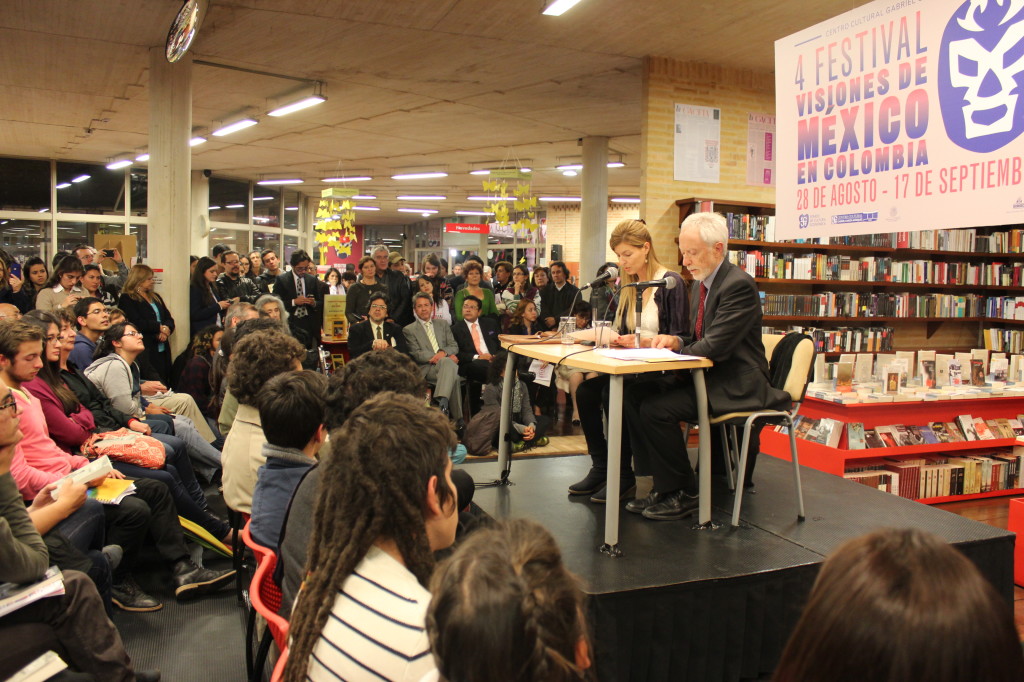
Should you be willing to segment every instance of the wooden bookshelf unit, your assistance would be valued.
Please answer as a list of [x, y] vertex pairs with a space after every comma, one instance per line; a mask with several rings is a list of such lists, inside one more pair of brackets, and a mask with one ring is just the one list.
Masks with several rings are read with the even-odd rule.
[[[986, 419], [1014, 417], [1024, 411], [1024, 397], [997, 397], [953, 400], [852, 404], [843, 405], [808, 397], [801, 406], [800, 414], [818, 419], [828, 417], [844, 423], [861, 422], [866, 429], [898, 423], [909, 425], [920, 425], [936, 421], [953, 422], [957, 416], [968, 414]], [[881, 448], [847, 450], [847, 437], [845, 428], [838, 447], [834, 448], [797, 438], [798, 452], [800, 464], [842, 477], [849, 462], [881, 458], [896, 458], [946, 454], [956, 455], [1002, 448], [1012, 448], [1017, 440], [1008, 438]], [[788, 435], [766, 428], [761, 433], [761, 452], [790, 461]], [[998, 496], [1024, 495], [1024, 487], [999, 490], [965, 495], [935, 497], [919, 499], [923, 503], [930, 504]]]

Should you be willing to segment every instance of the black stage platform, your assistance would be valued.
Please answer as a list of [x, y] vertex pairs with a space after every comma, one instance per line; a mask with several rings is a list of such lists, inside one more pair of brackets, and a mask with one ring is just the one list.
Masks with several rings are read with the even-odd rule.
[[[756, 470], [757, 493], [744, 495], [741, 528], [729, 527], [733, 497], [723, 481], [716, 481], [713, 499], [713, 521], [721, 526], [715, 530], [692, 530], [692, 521], [652, 522], [623, 510], [620, 527], [621, 558], [614, 559], [596, 551], [603, 538], [604, 508], [581, 497], [569, 497], [565, 490], [588, 471], [590, 457], [576, 456], [515, 460], [512, 467], [511, 487], [477, 489], [474, 501], [495, 518], [527, 517], [546, 525], [559, 543], [569, 568], [585, 581], [589, 595], [597, 668], [601, 681], [703, 681], [767, 679], [779, 657], [824, 558], [843, 541], [881, 527], [918, 527], [934, 533], [961, 548], [1012, 604], [1014, 534], [811, 469], [802, 469], [807, 521], [797, 523], [791, 464], [762, 454]], [[499, 466], [493, 462], [469, 462], [465, 467], [478, 483], [496, 478]]]

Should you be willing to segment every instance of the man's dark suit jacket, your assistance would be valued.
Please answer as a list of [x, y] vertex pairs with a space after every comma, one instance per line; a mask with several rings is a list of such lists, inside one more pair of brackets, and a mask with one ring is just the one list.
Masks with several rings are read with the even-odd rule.
[[761, 336], [762, 310], [758, 291], [753, 279], [739, 268], [724, 260], [706, 296], [702, 340], [695, 340], [695, 329], [700, 300], [700, 283], [693, 282], [690, 302], [691, 320], [688, 334], [681, 337], [680, 353], [707, 357], [716, 364], [705, 372], [710, 414], [718, 415], [739, 411], [786, 408], [790, 405], [789, 394], [770, 386], [767, 361]]
[[[295, 306], [294, 299], [298, 297], [293, 272], [284, 272], [277, 277], [273, 293], [282, 300], [289, 315], [289, 324], [305, 331], [309, 336], [314, 347], [320, 344], [323, 315], [323, 298], [316, 278], [311, 275], [303, 275], [305, 295], [315, 299], [316, 305], [309, 305]], [[302, 310], [306, 310], [305, 314], [295, 314]]]
[[[371, 350], [374, 337], [372, 324], [368, 319], [350, 326], [347, 342], [351, 360]], [[385, 321], [382, 325], [382, 334], [385, 340], [396, 350], [404, 354], [408, 354], [408, 348], [402, 328], [395, 323]]]
[[[474, 355], [478, 355], [468, 324], [464, 321], [457, 321], [452, 326], [452, 333], [459, 347], [458, 358], [460, 367], [472, 361]], [[496, 354], [501, 348], [498, 336], [500, 332], [498, 323], [490, 318], [482, 317], [478, 319], [483, 338], [488, 351], [492, 355]]]

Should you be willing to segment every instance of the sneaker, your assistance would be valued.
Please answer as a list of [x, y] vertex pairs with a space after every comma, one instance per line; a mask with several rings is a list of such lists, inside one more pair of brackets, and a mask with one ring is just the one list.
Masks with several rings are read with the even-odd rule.
[[513, 441], [511, 448], [512, 453], [519, 453], [523, 452], [526, 448], [526, 441]]
[[181, 600], [197, 597], [214, 592], [232, 583], [236, 572], [232, 568], [220, 571], [200, 567], [190, 559], [184, 559], [175, 564], [172, 574], [172, 580], [175, 590], [175, 597]]
[[130, 612], [150, 612], [162, 609], [163, 604], [142, 590], [130, 575], [122, 582], [112, 586], [112, 603], [122, 610]]
[[548, 445], [550, 441], [548, 437], [545, 436], [537, 439], [533, 442], [532, 447], [539, 448], [544, 447]]

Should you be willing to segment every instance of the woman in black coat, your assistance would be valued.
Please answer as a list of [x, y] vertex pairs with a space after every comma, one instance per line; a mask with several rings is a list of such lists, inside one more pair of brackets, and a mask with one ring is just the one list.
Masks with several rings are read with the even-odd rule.
[[216, 262], [205, 256], [199, 259], [191, 275], [190, 294], [190, 321], [192, 330], [198, 330], [217, 325], [220, 313], [230, 305], [230, 301], [217, 299], [216, 293], [212, 285], [218, 275]]
[[171, 359], [169, 337], [174, 332], [175, 323], [163, 300], [154, 290], [155, 279], [153, 270], [148, 265], [138, 264], [131, 268], [117, 306], [124, 311], [126, 318], [142, 335], [145, 348], [140, 358], [145, 360], [140, 366], [148, 365], [154, 370], [163, 384], [170, 387]]

